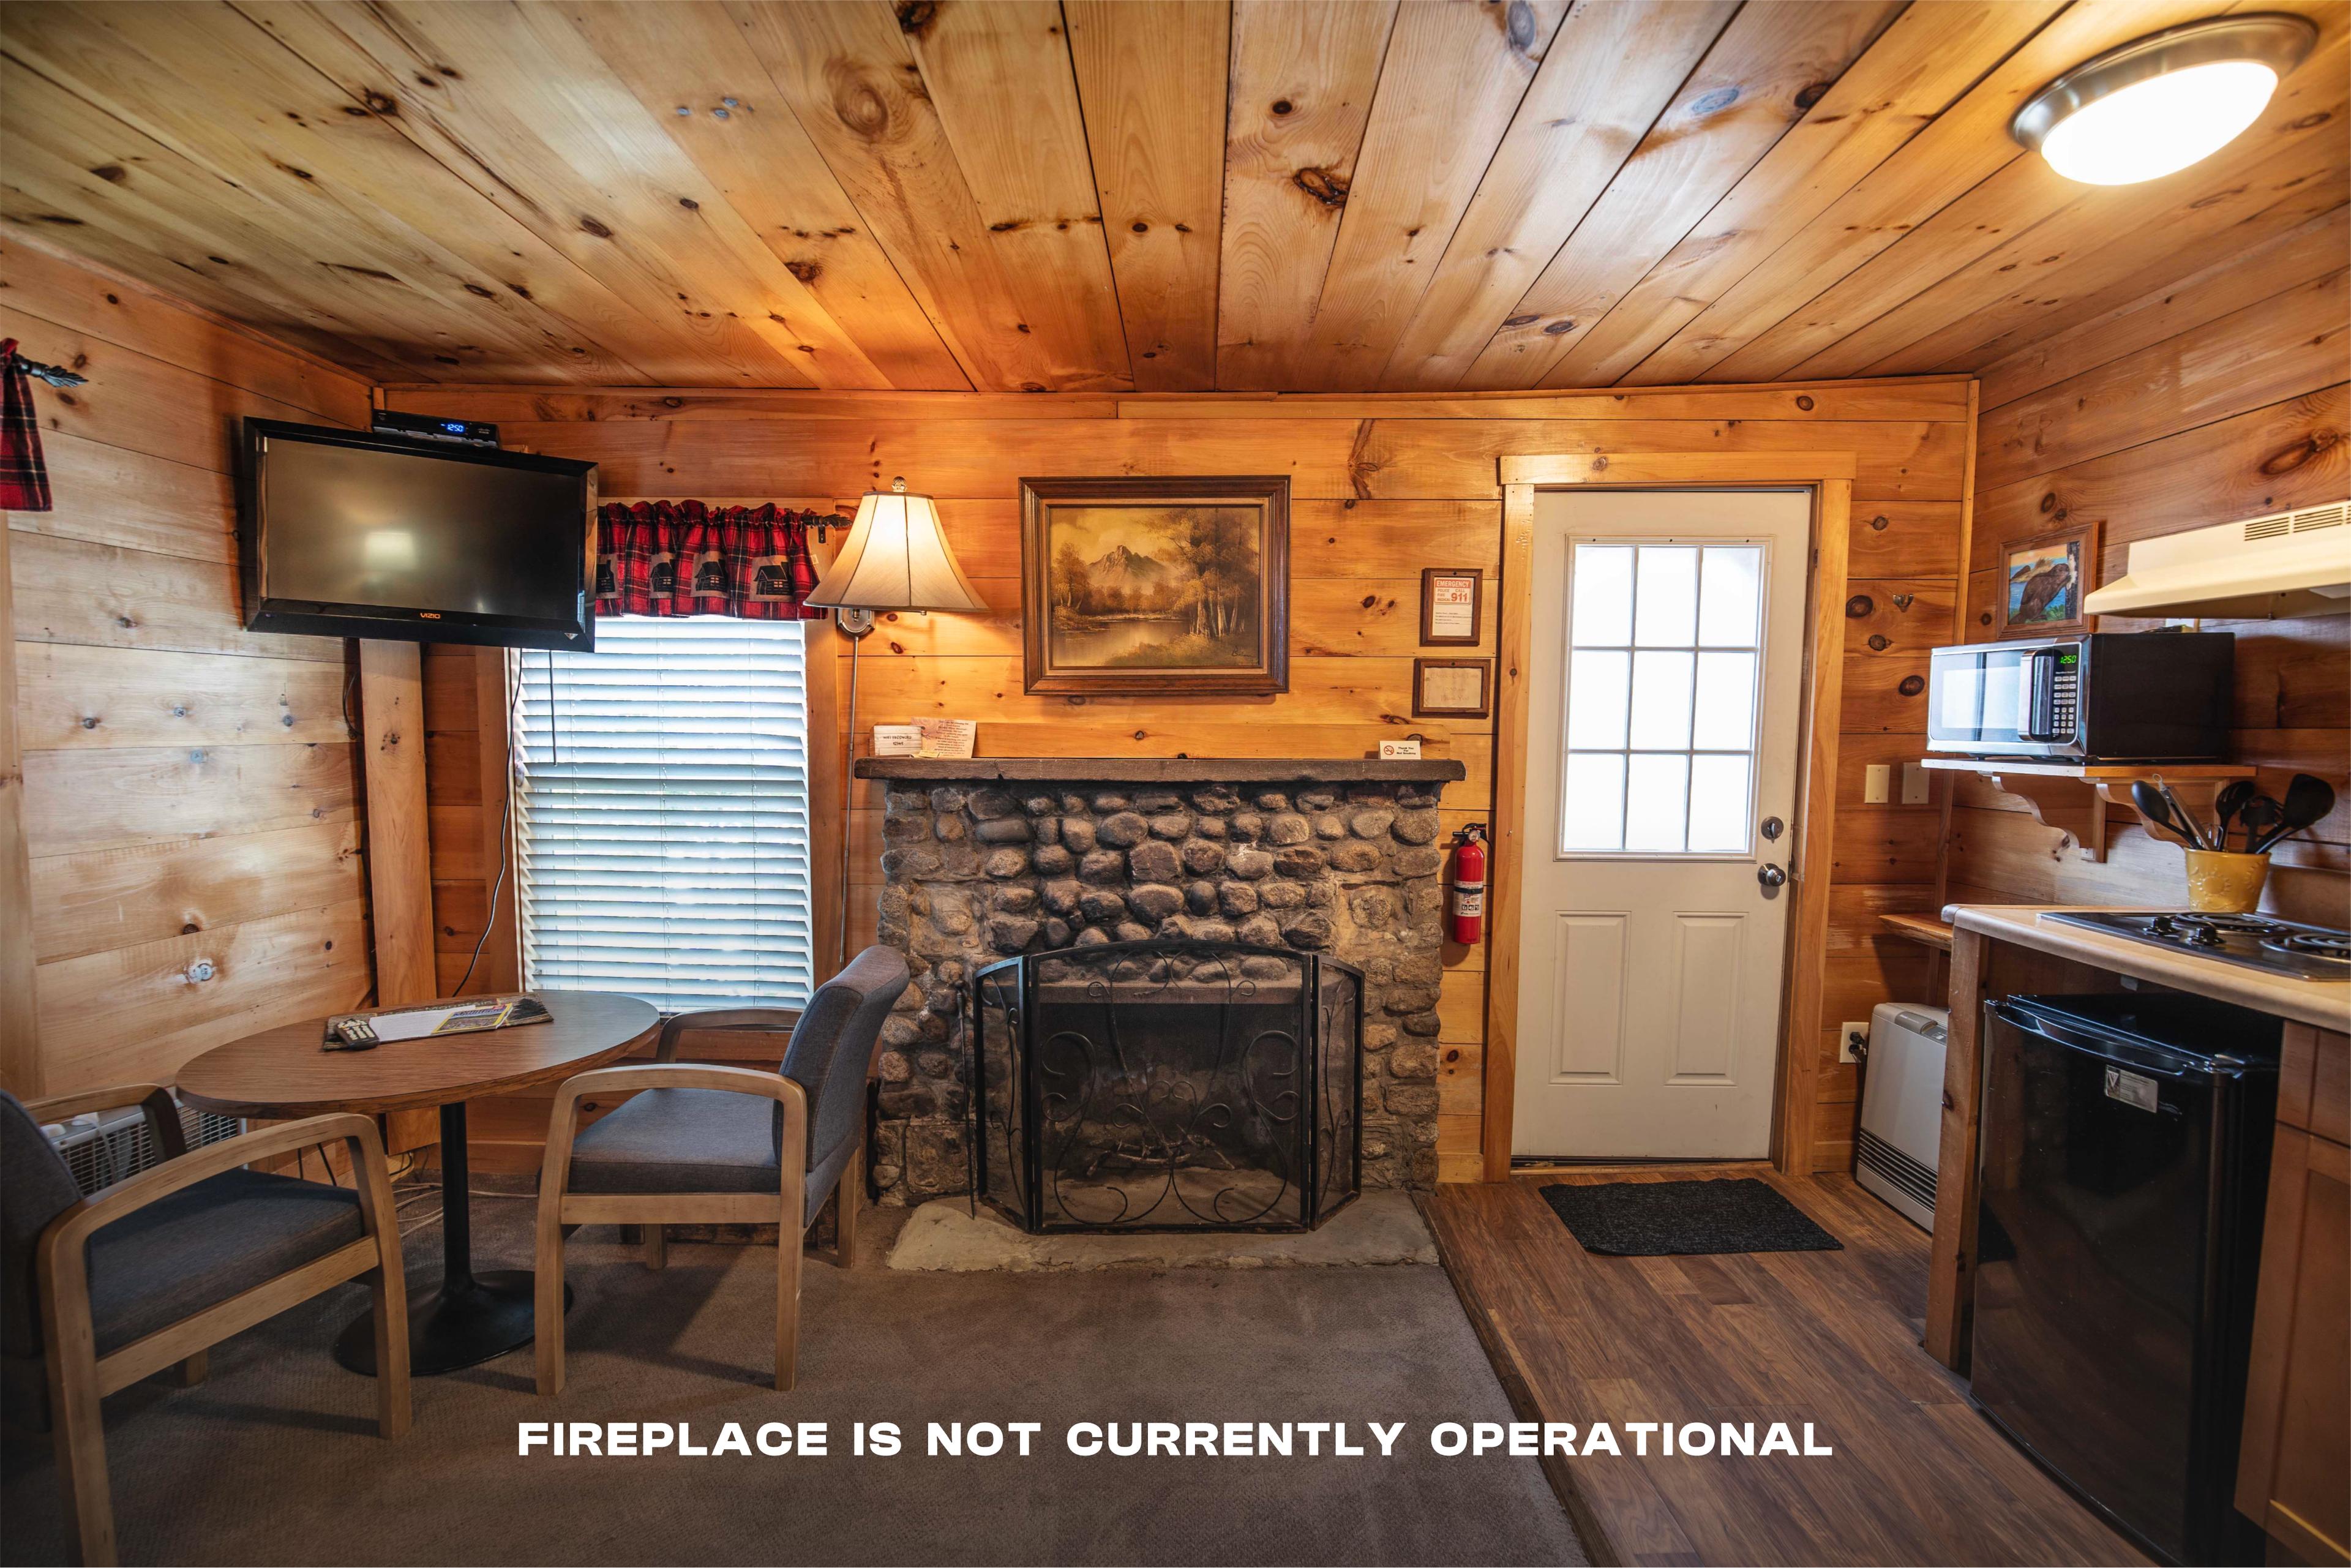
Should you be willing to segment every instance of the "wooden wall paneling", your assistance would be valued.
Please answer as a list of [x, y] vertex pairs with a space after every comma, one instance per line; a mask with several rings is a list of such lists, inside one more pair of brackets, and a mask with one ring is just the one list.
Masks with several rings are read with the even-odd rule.
[[86, 264], [12, 238], [0, 241], [0, 267], [5, 267], [0, 297], [17, 302], [37, 301], [37, 315], [52, 324], [315, 413], [328, 423], [363, 423], [370, 402], [369, 390], [351, 371], [259, 337], [228, 319], [130, 286]]
[[41, 856], [31, 862], [32, 928], [35, 955], [45, 963], [221, 928], [302, 908], [322, 908], [364, 896], [358, 822], [345, 821], [216, 837], [186, 838], [107, 850]]
[[352, 744], [343, 721], [344, 644], [333, 640], [249, 635], [239, 627], [234, 570], [233, 441], [240, 415], [257, 413], [309, 423], [353, 423], [369, 404], [365, 386], [316, 361], [122, 281], [15, 243], [0, 252], [0, 306], [35, 358], [78, 361], [90, 381], [79, 389], [36, 388], [57, 511], [11, 516], [11, 559], [26, 568], [10, 597], [10, 713], [26, 717], [21, 802], [27, 890], [6, 903], [29, 914], [30, 982], [5, 988], [39, 1010], [39, 1074], [51, 1091], [126, 1079], [168, 1080], [185, 1058], [247, 1031], [359, 1004], [370, 985]]
[[2339, 378], [2346, 362], [2344, 340], [2351, 333], [2351, 270], [2339, 269], [1999, 405], [1981, 426], [1980, 449], [1983, 483], [1997, 486], [2104, 455], [2140, 442], [2147, 408], [2159, 399], [2167, 419], [2182, 426], [2198, 425], [2263, 407]]
[[376, 961], [378, 1005], [387, 1007], [432, 999], [439, 991], [434, 974], [424, 743], [426, 729], [419, 643], [364, 640], [360, 645], [360, 748], [365, 768], [370, 899]]
[[26, 1100], [45, 1093], [35, 985], [36, 946], [35, 906], [27, 846], [25, 779], [16, 714], [12, 549], [16, 535], [0, 528], [0, 1087]]
[[234, 476], [222, 470], [148, 456], [57, 430], [43, 431], [43, 451], [54, 493], [107, 494], [113, 504], [97, 508], [9, 514], [11, 529], [26, 533], [184, 557], [192, 560], [233, 565], [236, 559]]
[[1833, 203], [1933, 122], [2064, 5], [2064, 0], [1963, 0], [1906, 11], [1892, 22], [1720, 200], [1550, 370], [1545, 382], [1561, 385], [1604, 384], [1625, 379], [1656, 384], [1689, 379], [1672, 364], [1646, 365], [1652, 353], [1764, 258], [1810, 227]]
[[1217, 385], [1229, 389], [1275, 389], [1297, 384], [1295, 358], [1302, 325], [1312, 318], [1340, 228], [1397, 11], [1396, 0], [1370, 0], [1355, 5], [1300, 5], [1291, 0], [1233, 0], [1224, 180], [1224, 220], [1219, 267]]
[[[1495, 581], [1494, 654], [1507, 671], [1510, 570], [1496, 460], [1554, 445], [1579, 478], [1604, 473], [1628, 482], [1784, 482], [1789, 466], [1870, 476], [1889, 496], [1846, 515], [1844, 540], [1885, 564], [1870, 591], [1889, 600], [1871, 622], [1902, 637], [1898, 650], [1839, 658], [1857, 668], [1907, 657], [1933, 636], [1925, 621], [1949, 613], [1970, 449], [1964, 381], [1903, 384], [1468, 398], [1061, 395], [1009, 407], [989, 394], [758, 393], [398, 392], [391, 401], [464, 416], [498, 413], [510, 438], [602, 462], [607, 492], [833, 506], [900, 465], [938, 493], [949, 538], [998, 611], [987, 616], [886, 618], [861, 657], [858, 733], [843, 749], [863, 752], [867, 726], [936, 713], [977, 719], [982, 756], [1365, 756], [1384, 738], [1410, 735], [1469, 774], [1447, 792], [1447, 831], [1478, 820], [1505, 831], [1494, 783], [1514, 762], [1490, 723], [1412, 719], [1407, 706], [1421, 569], [1474, 564]], [[1289, 694], [1263, 700], [1044, 699], [1026, 696], [1010, 640], [1019, 545], [1013, 487], [1021, 474], [1047, 471], [1233, 472], [1294, 463], [1324, 490], [1298, 499], [1293, 528], [1293, 683]], [[1440, 1167], [1456, 1178], [1479, 1176], [1509, 1142], [1485, 1134], [1490, 1115], [1507, 1121], [1507, 1043], [1483, 1026], [1441, 1070]], [[1854, 824], [1888, 846], [1871, 859], [1828, 834], [1847, 859], [1822, 879], [1842, 889], [1849, 866], [1879, 880], [1857, 885], [1915, 900], [1932, 892], [1934, 810], [1876, 808]], [[432, 793], [434, 877], [480, 884], [483, 788], [461, 757], [465, 784]], [[847, 789], [852, 947], [871, 940], [881, 846], [878, 794], [863, 785]], [[1858, 673], [1833, 726], [1855, 733], [1855, 747], [1909, 746], [1919, 723]], [[1822, 938], [1846, 945], [1837, 994], [1912, 988], [1901, 956], [1857, 942], [1833, 913]], [[1849, 1158], [1851, 1078], [1815, 1067], [1813, 1164]], [[1447, 949], [1448, 1008], [1477, 1013], [1475, 977], [1510, 962], [1500, 952]], [[881, 409], [871, 422], [824, 414], [827, 406]], [[1838, 795], [1859, 789], [1840, 767], [1829, 775]], [[465, 954], [442, 953], [444, 983]], [[429, 658], [430, 702], [445, 698]], [[1638, 442], [1680, 455], [1642, 459]], [[817, 807], [816, 834], [823, 841], [831, 809]], [[1896, 592], [1913, 595], [1908, 613], [1889, 607]]]
[[1229, 7], [1181, 0], [1066, 0], [1062, 7], [1093, 179], [1134, 385], [1144, 391], [1201, 391], [1217, 385], [1217, 288], [1220, 255], [1227, 88], [1231, 51]]
[[1541, 385], [1572, 349], [1803, 114], [1799, 98], [1813, 84], [1835, 81], [1901, 8], [1870, 0], [1832, 0], [1820, 4], [1764, 0], [1744, 6], [1707, 53], [1603, 195], [1510, 312], [1509, 319], [1457, 383], [1468, 389]]
[[716, 0], [673, 0], [654, 6], [601, 5], [570, 8], [569, 20], [675, 144], [892, 387], [963, 389], [970, 382], [928, 314], [789, 108], [759, 71], [743, 72], [744, 30]]
[[[1269, 419], [1454, 419], [1469, 421], [1678, 419], [1799, 421], [1959, 420], [1968, 406], [1969, 376], [1957, 373], [1911, 378], [1685, 388], [1635, 387], [1577, 392], [1227, 392], [1215, 395], [1136, 392], [1058, 394], [1048, 406], [1025, 392], [820, 392], [800, 388], [517, 388], [491, 383], [406, 383], [378, 388], [390, 408], [428, 413], [448, 398], [462, 398], [474, 416], [498, 422], [822, 420], [864, 423], [905, 420], [1154, 419], [1263, 421]], [[839, 504], [833, 497], [734, 497], [809, 507]]]
[[42, 965], [38, 974], [46, 1071], [50, 1093], [130, 1081], [171, 1082], [182, 1063], [216, 1045], [277, 1025], [359, 1007], [370, 989], [365, 905], [352, 899], [318, 910], [300, 910], [223, 928]]
[[1314, 311], [1287, 326], [1291, 385], [1335, 390], [1376, 386], [1493, 157], [1569, 8], [1566, 0], [1522, 0], [1503, 10], [1412, 4], [1399, 8], [1353, 183]]
[[1505, 322], [1549, 259], [1570, 237], [1737, 10], [1727, 0], [1668, 5], [1583, 7], [1565, 18], [1439, 260], [1377, 384], [1390, 390], [1448, 389], [1458, 384]]
[[2029, 343], [1980, 371], [1978, 379], [1985, 406], [1998, 408], [2079, 372], [2083, 368], [2104, 365], [2139, 349], [2209, 323], [2339, 269], [2351, 248], [2351, 207], [2337, 207], [2252, 250], [2231, 256], [2200, 273], [2168, 283], [2156, 292]]
[[27, 837], [33, 855], [115, 848], [194, 836], [258, 831], [355, 820], [357, 800], [355, 752], [350, 744], [334, 745], [227, 747], [195, 750], [174, 747], [125, 747], [77, 752], [26, 752], [25, 758]]

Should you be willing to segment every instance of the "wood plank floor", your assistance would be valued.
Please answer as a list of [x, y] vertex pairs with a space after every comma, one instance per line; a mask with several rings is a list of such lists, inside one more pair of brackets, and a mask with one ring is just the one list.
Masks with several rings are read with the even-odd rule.
[[[1964, 1385], [1921, 1349], [1928, 1239], [1845, 1176], [1784, 1177], [1764, 1166], [1607, 1168], [1521, 1177], [1508, 1184], [1440, 1186], [1427, 1203], [1428, 1217], [1456, 1286], [1522, 1419], [1574, 1423], [1579, 1448], [1590, 1424], [1609, 1422], [1625, 1452], [1545, 1461], [1597, 1561], [1630, 1563], [2142, 1563], [2147, 1560], [2040, 1470], [1970, 1406]], [[1844, 1243], [1843, 1251], [1646, 1258], [1608, 1258], [1583, 1252], [1538, 1192], [1553, 1182], [1691, 1179], [1745, 1175], [1766, 1180]], [[1662, 1457], [1653, 1437], [1648, 1458], [1635, 1457], [1626, 1422], [1755, 1423], [1759, 1440], [1771, 1422], [1810, 1423], [1832, 1457]]]

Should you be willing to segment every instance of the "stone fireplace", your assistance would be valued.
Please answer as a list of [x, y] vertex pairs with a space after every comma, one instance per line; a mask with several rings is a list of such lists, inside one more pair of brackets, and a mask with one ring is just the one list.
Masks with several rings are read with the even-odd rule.
[[1465, 774], [1453, 761], [1193, 759], [860, 758], [855, 776], [883, 783], [884, 813], [879, 939], [904, 953], [916, 977], [885, 1030], [871, 1147], [873, 1179], [885, 1203], [912, 1203], [974, 1189], [982, 1142], [974, 1043], [974, 981], [983, 968], [1018, 956], [1084, 966], [1087, 949], [1154, 942], [1249, 947], [1306, 985], [1312, 967], [1294, 961], [1326, 955], [1360, 975], [1360, 1116], [1353, 1132], [1362, 1188], [1434, 1185], [1444, 844], [1437, 814], [1441, 789]]

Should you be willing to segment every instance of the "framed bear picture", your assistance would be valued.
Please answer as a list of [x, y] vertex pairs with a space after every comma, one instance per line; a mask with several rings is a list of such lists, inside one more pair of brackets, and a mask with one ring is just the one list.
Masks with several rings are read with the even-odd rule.
[[1993, 610], [1998, 638], [2036, 637], [2088, 631], [2089, 625], [2083, 600], [2096, 584], [2100, 530], [2095, 522], [2075, 528], [2003, 542], [1999, 552], [2002, 576], [1998, 587], [1999, 601]]

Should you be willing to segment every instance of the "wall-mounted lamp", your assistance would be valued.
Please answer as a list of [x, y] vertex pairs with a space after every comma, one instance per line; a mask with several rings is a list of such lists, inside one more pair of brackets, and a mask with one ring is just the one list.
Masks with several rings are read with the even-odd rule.
[[2011, 132], [2024, 147], [2040, 152], [2061, 175], [2086, 183], [2117, 186], [2154, 179], [2189, 166], [2220, 150], [2250, 127], [2268, 104], [2280, 80], [2308, 55], [2317, 37], [2317, 26], [2300, 16], [2267, 13], [2218, 17], [2169, 28], [2107, 50], [2064, 73], [2029, 99], [2011, 121]]
[[839, 627], [852, 637], [862, 637], [872, 630], [875, 610], [907, 610], [983, 612], [988, 608], [965, 574], [944, 535], [932, 497], [906, 492], [904, 478], [897, 477], [891, 490], [868, 492], [862, 497], [844, 545], [806, 603], [836, 610]]

